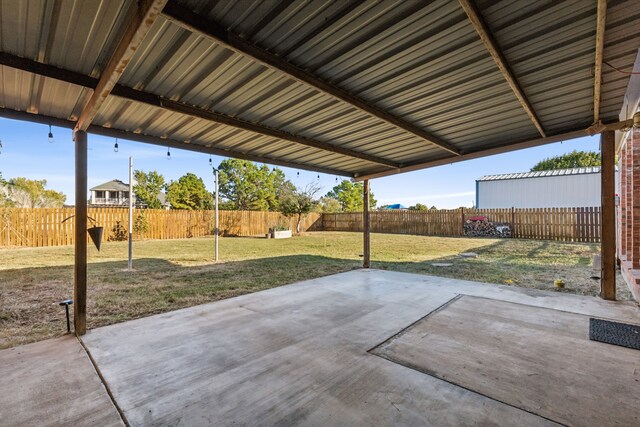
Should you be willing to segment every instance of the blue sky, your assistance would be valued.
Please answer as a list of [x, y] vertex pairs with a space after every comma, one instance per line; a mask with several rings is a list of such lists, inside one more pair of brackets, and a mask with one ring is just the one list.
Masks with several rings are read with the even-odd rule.
[[[544, 158], [569, 152], [573, 150], [599, 150], [599, 137], [588, 137], [579, 139], [482, 158], [384, 178], [371, 180], [371, 188], [379, 204], [400, 203], [407, 206], [420, 203], [441, 208], [453, 208], [461, 206], [471, 206], [475, 198], [475, 180], [482, 175], [528, 171], [535, 163]], [[0, 136], [3, 146], [0, 156], [0, 171], [5, 179], [22, 176], [32, 179], [46, 179], [49, 188], [64, 192], [67, 196], [67, 203], [74, 204], [74, 149], [70, 130], [53, 127], [54, 143], [47, 142], [48, 126], [0, 118]], [[176, 179], [188, 172], [192, 172], [204, 179], [210, 191], [213, 187], [213, 180], [208, 155], [173, 149], [171, 151], [171, 160], [167, 160], [167, 148], [123, 140], [119, 140], [119, 152], [113, 150], [115, 139], [89, 134], [89, 175], [88, 182], [91, 187], [113, 179], [128, 181], [128, 156], [134, 157], [134, 169], [155, 170], [164, 175], [167, 181]], [[293, 183], [301, 187], [318, 177], [317, 173], [301, 171], [298, 178], [296, 169], [281, 168]], [[336, 176], [320, 174], [320, 184], [323, 188], [323, 195], [336, 184]], [[213, 155], [213, 165], [218, 165], [223, 158]]]

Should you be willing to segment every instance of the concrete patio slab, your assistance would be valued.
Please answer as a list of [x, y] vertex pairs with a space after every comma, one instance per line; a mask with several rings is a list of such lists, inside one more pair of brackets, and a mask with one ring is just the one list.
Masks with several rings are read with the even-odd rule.
[[86, 353], [76, 338], [72, 335], [12, 348], [0, 351], [0, 426], [125, 426], [122, 421], [105, 388]]
[[528, 411], [568, 425], [609, 425], [613, 419], [619, 425], [640, 425], [640, 413], [637, 409], [637, 399], [640, 394], [640, 351], [589, 340], [589, 316], [484, 298], [462, 296], [422, 319], [372, 351], [382, 357]]
[[[459, 295], [472, 295], [515, 303], [623, 321], [640, 323], [640, 312], [635, 304], [611, 303], [594, 298], [521, 289], [419, 275], [372, 270], [358, 270], [93, 330], [83, 338], [130, 425], [535, 425], [554, 425], [553, 421], [517, 404], [505, 404], [474, 390], [470, 390], [382, 358], [369, 351]], [[612, 383], [601, 383], [598, 392], [606, 396]], [[553, 358], [549, 358], [548, 369], [554, 370]], [[621, 371], [611, 370], [611, 375], [622, 375]], [[490, 364], [492, 355], [482, 355]], [[611, 413], [608, 419], [615, 421], [616, 413]], [[580, 363], [589, 363], [589, 358], [582, 358]], [[580, 402], [586, 407], [593, 402]]]

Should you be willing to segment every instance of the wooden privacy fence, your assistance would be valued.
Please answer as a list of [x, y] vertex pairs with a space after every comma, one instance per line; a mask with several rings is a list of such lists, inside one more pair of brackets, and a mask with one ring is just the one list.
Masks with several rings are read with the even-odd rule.
[[[371, 211], [371, 231], [378, 233], [408, 234], [436, 236], [462, 236], [464, 220], [474, 216], [486, 216], [491, 221], [512, 224], [513, 236], [518, 238], [586, 242], [600, 242], [600, 207], [581, 208], [529, 209], [469, 209], [418, 211]], [[61, 222], [75, 213], [73, 208], [30, 209], [26, 208], [0, 208], [0, 247], [14, 246], [35, 247], [69, 245], [74, 243], [74, 220]], [[134, 232], [135, 239], [170, 239], [196, 237], [212, 235], [214, 228], [214, 211], [159, 210], [134, 210], [134, 219], [147, 224], [147, 232]], [[277, 212], [253, 211], [220, 211], [220, 234], [230, 236], [253, 236], [266, 234], [269, 228], [279, 225], [295, 229], [295, 218], [288, 218]], [[303, 219], [301, 226], [302, 231], [362, 231], [362, 213], [312, 214]], [[113, 240], [116, 235], [118, 222], [126, 238], [128, 227], [128, 210], [124, 208], [89, 208], [88, 215], [96, 220], [97, 225], [104, 227], [104, 240]]]
[[[70, 245], [74, 243], [74, 220], [62, 221], [75, 213], [74, 208], [0, 208], [0, 247], [14, 246], [31, 247]], [[134, 213], [134, 222], [147, 223], [147, 232], [134, 232], [135, 239], [170, 239], [206, 236], [213, 234], [215, 225], [214, 211], [159, 210], [137, 209]], [[296, 222], [295, 218], [288, 218], [277, 212], [253, 211], [219, 211], [219, 226], [221, 235], [250, 236], [267, 234], [269, 228], [278, 225], [288, 227], [295, 230]], [[88, 216], [96, 220], [98, 226], [104, 227], [103, 240], [114, 240], [118, 231], [117, 225], [119, 222], [121, 233], [128, 237], [128, 208], [88, 208]], [[313, 213], [307, 216], [301, 223], [301, 229], [305, 231], [318, 230], [320, 214]]]
[[[600, 207], [582, 207], [578, 208], [501, 209], [468, 209], [413, 211], [406, 210], [394, 211], [371, 211], [371, 231], [381, 233], [406, 234], [438, 236], [460, 236], [464, 234], [463, 225], [468, 218], [475, 216], [486, 216], [489, 221], [506, 223], [512, 226], [513, 237], [517, 238], [585, 242], [600, 242]], [[323, 231], [362, 231], [362, 213], [340, 213], [330, 214], [324, 213], [322, 217], [320, 226]]]

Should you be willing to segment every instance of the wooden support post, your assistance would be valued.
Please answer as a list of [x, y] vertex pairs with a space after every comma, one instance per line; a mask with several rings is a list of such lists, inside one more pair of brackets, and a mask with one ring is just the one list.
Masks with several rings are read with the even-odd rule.
[[369, 180], [364, 180], [363, 203], [363, 235], [364, 253], [363, 268], [370, 268], [370, 200], [370, 193]]
[[76, 335], [84, 335], [86, 331], [87, 258], [87, 150], [87, 133], [83, 131], [74, 131], [75, 151], [75, 230], [75, 253], [74, 276], [74, 327]]
[[615, 218], [615, 203], [614, 199], [615, 193], [615, 135], [613, 131], [606, 131], [601, 136], [601, 157], [602, 161], [601, 174], [601, 201], [602, 209], [601, 228], [602, 232], [601, 237], [601, 298], [608, 300], [615, 300], [616, 296], [616, 241]]

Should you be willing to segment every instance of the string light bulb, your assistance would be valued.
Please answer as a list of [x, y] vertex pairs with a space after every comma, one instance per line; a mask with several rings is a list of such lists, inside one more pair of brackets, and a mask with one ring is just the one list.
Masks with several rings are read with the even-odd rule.
[[0, 142], [0, 155], [2, 152], [2, 147], [3, 149], [2, 141], [1, 139]]
[[212, 166], [212, 159], [210, 155], [209, 158], [209, 165]]
[[317, 179], [319, 182], [320, 178], [320, 174], [317, 175]]
[[54, 141], [53, 133], [52, 132], [52, 128], [50, 124], [49, 126], [48, 141], [49, 143], [53, 143]]
[[171, 156], [170, 149], [168, 146], [167, 151], [167, 160], [171, 160]]
[[114, 146], [114, 152], [119, 152], [119, 150], [118, 139], [116, 138]]
[[338, 176], [335, 177], [335, 182], [338, 183]]
[[297, 178], [301, 177], [300, 176], [300, 172], [298, 170], [297, 174]]

